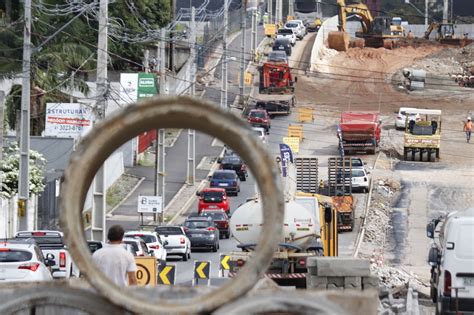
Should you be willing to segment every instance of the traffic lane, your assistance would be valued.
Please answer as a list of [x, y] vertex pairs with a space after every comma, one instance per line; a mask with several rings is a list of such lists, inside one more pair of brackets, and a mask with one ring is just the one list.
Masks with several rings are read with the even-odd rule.
[[[219, 274], [220, 254], [227, 254], [233, 251], [240, 250], [236, 247], [238, 242], [232, 237], [228, 239], [220, 239], [219, 243], [220, 249], [215, 253], [205, 249], [193, 249], [191, 255], [191, 259], [187, 262], [180, 261], [179, 258], [169, 257], [168, 259], [168, 263], [175, 263], [177, 266], [177, 283], [186, 285], [192, 282], [194, 271], [194, 261], [211, 261], [211, 277], [218, 278]], [[247, 199], [253, 197], [256, 191], [255, 182], [251, 174], [250, 174], [246, 181], [241, 183], [241, 191], [238, 196], [233, 196], [229, 197], [230, 207], [232, 213], [237, 209], [239, 205], [245, 203]], [[197, 212], [198, 207], [198, 203], [196, 199], [187, 213], [188, 215], [193, 212]], [[180, 224], [184, 222], [176, 222]]]

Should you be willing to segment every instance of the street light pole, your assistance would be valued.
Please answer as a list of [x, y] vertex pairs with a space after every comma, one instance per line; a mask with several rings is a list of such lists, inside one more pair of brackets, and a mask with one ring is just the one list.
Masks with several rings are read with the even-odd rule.
[[[195, 11], [194, 6], [191, 8], [190, 37], [190, 58], [191, 66], [190, 64], [191, 73], [190, 77], [191, 81], [191, 87], [190, 92], [191, 96], [195, 96], [196, 70], [196, 51], [195, 47], [196, 39]], [[193, 186], [195, 183], [195, 129], [188, 129], [188, 140], [187, 153], [188, 159], [187, 166], [187, 184]]]

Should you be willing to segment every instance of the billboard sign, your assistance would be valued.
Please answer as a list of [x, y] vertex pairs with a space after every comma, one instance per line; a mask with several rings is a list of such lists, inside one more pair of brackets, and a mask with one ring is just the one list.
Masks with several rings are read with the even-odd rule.
[[156, 74], [150, 73], [121, 73], [120, 78], [120, 96], [121, 102], [127, 104], [134, 103], [140, 100], [151, 97], [155, 96], [157, 93]]
[[94, 120], [94, 114], [91, 107], [83, 104], [75, 103], [46, 103], [46, 119], [44, 135], [47, 136], [71, 138], [76, 139], [83, 136], [92, 129], [92, 125]]

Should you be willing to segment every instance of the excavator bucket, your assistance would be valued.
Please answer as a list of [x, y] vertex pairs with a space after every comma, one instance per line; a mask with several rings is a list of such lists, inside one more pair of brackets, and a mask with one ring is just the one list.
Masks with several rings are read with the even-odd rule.
[[328, 34], [328, 44], [329, 48], [334, 49], [338, 51], [347, 51], [349, 47], [350, 39], [349, 34], [345, 32], [337, 31], [333, 31]]

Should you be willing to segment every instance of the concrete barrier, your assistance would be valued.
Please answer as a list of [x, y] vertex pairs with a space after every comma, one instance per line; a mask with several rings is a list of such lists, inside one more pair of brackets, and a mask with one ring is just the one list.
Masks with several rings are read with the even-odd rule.
[[329, 18], [322, 23], [321, 27], [316, 36], [313, 46], [310, 61], [311, 59], [311, 66], [310, 71], [317, 71], [317, 65], [318, 61], [322, 58], [323, 48], [324, 50], [324, 44], [327, 40], [329, 32], [333, 31], [337, 31], [338, 19], [337, 15]]

